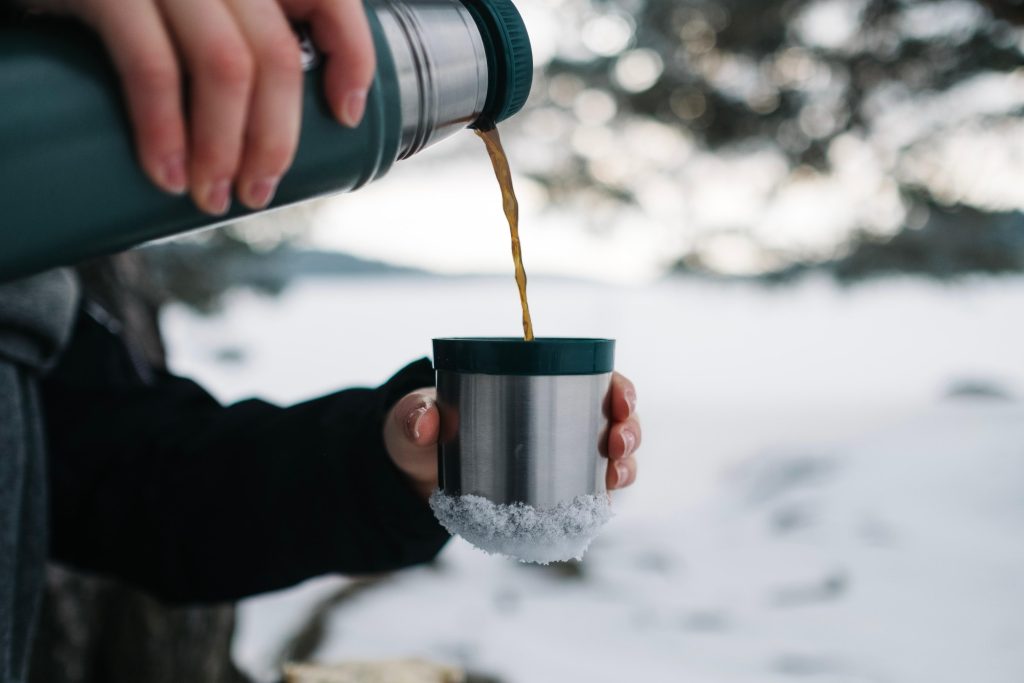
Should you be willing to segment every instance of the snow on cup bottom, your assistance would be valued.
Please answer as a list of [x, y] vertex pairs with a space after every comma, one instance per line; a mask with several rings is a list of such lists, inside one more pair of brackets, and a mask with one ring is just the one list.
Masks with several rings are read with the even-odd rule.
[[436, 489], [430, 499], [430, 504], [437, 518], [449, 532], [460, 536], [482, 550], [515, 558], [525, 562], [547, 563], [575, 559], [581, 559], [589, 544], [612, 515], [610, 503], [607, 494], [580, 495], [569, 501], [564, 501], [550, 509], [539, 509], [525, 503], [499, 504], [477, 495], [452, 496]]
[[604, 410], [613, 371], [614, 341], [606, 339], [540, 338], [530, 341], [514, 338], [453, 338], [433, 340], [441, 425], [439, 445], [439, 490], [431, 497], [432, 510], [445, 527], [485, 551], [507, 555], [525, 561], [543, 563], [579, 558], [612, 512], [605, 487], [606, 460], [599, 453], [599, 443], [608, 426]]

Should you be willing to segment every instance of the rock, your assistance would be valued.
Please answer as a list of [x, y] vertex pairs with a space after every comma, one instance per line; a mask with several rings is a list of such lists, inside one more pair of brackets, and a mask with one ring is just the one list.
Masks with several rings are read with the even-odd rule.
[[349, 662], [333, 665], [303, 664], [289, 664], [284, 667], [285, 683], [466, 683], [466, 676], [464, 672], [456, 668], [415, 659], [404, 660], [369, 662]]

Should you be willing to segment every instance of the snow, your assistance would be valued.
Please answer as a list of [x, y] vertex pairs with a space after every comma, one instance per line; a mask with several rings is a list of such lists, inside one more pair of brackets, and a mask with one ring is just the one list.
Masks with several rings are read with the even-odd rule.
[[526, 503], [500, 504], [480, 496], [470, 494], [454, 496], [435, 489], [430, 498], [430, 506], [438, 520], [451, 533], [459, 536], [487, 553], [504, 555], [525, 562], [544, 564], [572, 560], [581, 560], [587, 548], [600, 530], [612, 516], [610, 500], [605, 493], [578, 496], [561, 502], [551, 509], [539, 509]]
[[[636, 381], [644, 430], [637, 484], [613, 495], [614, 516], [579, 563], [541, 567], [483, 554], [459, 538], [450, 542], [435, 565], [401, 572], [330, 608], [315, 659], [326, 661], [419, 657], [459, 665], [509, 683], [619, 682], [770, 683], [778, 682], [1017, 683], [1024, 675], [1024, 402], [1024, 278], [974, 279], [953, 286], [900, 278], [844, 289], [819, 279], [779, 288], [681, 279], [634, 288], [536, 277], [531, 282], [531, 304], [539, 333], [617, 338], [616, 367]], [[198, 378], [225, 401], [257, 394], [286, 403], [354, 384], [378, 384], [407, 360], [427, 354], [432, 336], [515, 335], [519, 319], [512, 278], [364, 278], [303, 281], [273, 299], [238, 290], [228, 297], [223, 314], [205, 319], [176, 306], [165, 314], [173, 368]], [[288, 635], [296, 632], [320, 597], [336, 593], [348, 580], [334, 577], [242, 602], [234, 649], [239, 665], [261, 680], [274, 681]]]

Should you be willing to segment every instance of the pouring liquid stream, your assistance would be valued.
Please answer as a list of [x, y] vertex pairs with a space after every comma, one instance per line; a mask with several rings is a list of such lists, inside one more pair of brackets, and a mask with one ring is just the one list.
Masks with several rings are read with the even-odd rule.
[[522, 321], [525, 341], [533, 341], [534, 334], [527, 296], [527, 279], [522, 259], [522, 254], [518, 226], [519, 211], [507, 157], [501, 143], [497, 128], [483, 130], [475, 128], [475, 133], [483, 140], [501, 191], [503, 209], [510, 228], [512, 251], [515, 269], [515, 277], [522, 309]]

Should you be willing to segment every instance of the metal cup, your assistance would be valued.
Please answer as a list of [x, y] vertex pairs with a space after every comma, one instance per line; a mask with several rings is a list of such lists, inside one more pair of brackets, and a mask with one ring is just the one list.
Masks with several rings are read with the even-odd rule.
[[541, 338], [531, 341], [514, 338], [457, 338], [433, 340], [441, 425], [439, 445], [439, 487], [445, 494], [456, 495], [474, 494], [502, 504], [523, 503], [545, 510], [578, 496], [605, 492], [605, 462], [598, 449], [607, 432], [606, 404], [613, 365], [614, 341], [605, 339]]

